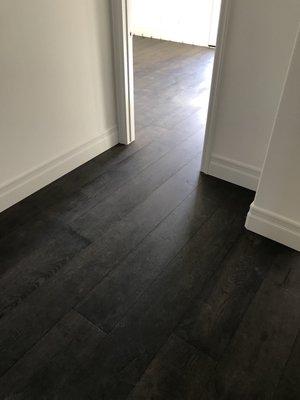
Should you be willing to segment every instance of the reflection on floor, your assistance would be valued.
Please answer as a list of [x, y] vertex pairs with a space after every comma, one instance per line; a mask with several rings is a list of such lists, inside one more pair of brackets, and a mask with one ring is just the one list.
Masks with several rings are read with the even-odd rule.
[[135, 46], [137, 141], [128, 147], [117, 146], [25, 200], [0, 215], [0, 399], [61, 400], [104, 399], [108, 400], [139, 399], [183, 400], [204, 399], [299, 399], [299, 297], [300, 261], [298, 254], [280, 245], [246, 231], [243, 224], [254, 193], [216, 179], [202, 176], [199, 172], [213, 51], [188, 46], [136, 38]]
[[190, 134], [197, 132], [197, 136], [203, 139], [204, 127], [206, 120], [214, 56], [214, 50], [206, 48], [138, 37], [134, 37], [134, 61], [135, 83], [135, 101], [137, 138], [141, 135], [142, 128], [152, 126], [179, 131], [181, 135], [182, 128]]

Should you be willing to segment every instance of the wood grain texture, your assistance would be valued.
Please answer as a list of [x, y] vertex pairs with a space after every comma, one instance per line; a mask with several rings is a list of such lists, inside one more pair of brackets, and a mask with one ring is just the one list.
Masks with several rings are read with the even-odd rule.
[[72, 311], [64, 316], [49, 333], [45, 335], [38, 345], [33, 347], [19, 362], [17, 362], [13, 369], [5, 375], [5, 380], [1, 380], [0, 392], [5, 399], [6, 394], [10, 398], [22, 398], [36, 400], [45, 398], [50, 399], [56, 397], [56, 393], [62, 388], [67, 393], [69, 390], [66, 384], [67, 379], [73, 375], [75, 371], [78, 372], [82, 371], [86, 362], [93, 354], [98, 345], [106, 335], [74, 311]]
[[208, 393], [203, 396], [204, 399], [238, 399], [242, 398], [249, 399], [267, 399], [272, 398], [291, 352], [298, 333], [300, 322], [300, 294], [299, 290], [300, 280], [299, 257], [290, 250], [282, 247], [281, 253], [273, 263], [269, 272], [252, 303], [247, 311], [228, 348], [226, 353], [220, 362], [208, 388]]
[[287, 362], [286, 366], [279, 383], [275, 391], [274, 400], [294, 400], [300, 398], [300, 382], [299, 378], [300, 364], [300, 330], [293, 346], [290, 356]]
[[179, 326], [176, 332], [180, 336], [207, 354], [214, 359], [218, 360], [222, 356], [246, 311], [275, 259], [276, 254], [278, 250], [278, 246], [270, 241], [247, 232], [243, 232], [235, 245], [223, 261], [220, 271], [207, 286]]
[[140, 381], [129, 396], [127, 400], [145, 400], [149, 399], [164, 400], [173, 400], [196, 399], [203, 390], [204, 385], [208, 379], [214, 367], [214, 361], [200, 351], [185, 342], [174, 335], [172, 335], [168, 340], [148, 367]]

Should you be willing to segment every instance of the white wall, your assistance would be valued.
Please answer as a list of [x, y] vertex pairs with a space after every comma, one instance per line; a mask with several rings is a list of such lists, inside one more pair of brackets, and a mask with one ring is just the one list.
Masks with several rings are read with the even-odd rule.
[[202, 46], [215, 45], [218, 15], [221, 0], [130, 0], [132, 13], [132, 30], [134, 34], [161, 39], [198, 45]]
[[251, 230], [278, 241], [300, 251], [300, 34], [299, 34], [282, 98], [269, 148], [258, 189], [254, 202], [249, 213], [246, 226]]
[[0, 180], [0, 211], [108, 148], [117, 142], [112, 57], [112, 45], [110, 19], [109, 0], [1, 0], [0, 5]]
[[211, 157], [207, 173], [252, 189], [256, 189], [271, 133], [296, 33], [300, 16], [300, 0], [231, 0], [228, 30], [224, 51], [225, 55], [220, 80], [220, 87], [216, 117], [216, 124], [213, 131], [214, 139], [211, 151]]

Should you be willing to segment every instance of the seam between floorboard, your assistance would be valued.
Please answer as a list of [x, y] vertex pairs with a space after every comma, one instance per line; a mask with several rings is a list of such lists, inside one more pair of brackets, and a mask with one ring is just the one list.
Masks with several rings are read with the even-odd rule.
[[300, 330], [299, 330], [296, 336], [292, 346], [291, 345], [291, 350], [289, 355], [282, 369], [282, 371], [278, 379], [278, 381], [274, 389], [274, 391], [272, 394], [272, 399], [274, 398], [280, 386], [280, 384], [284, 376], [286, 369], [287, 366], [293, 355], [293, 352], [296, 346], [298, 339], [300, 336]]
[[[163, 265], [165, 267], [167, 266], [174, 261], [174, 260], [186, 245], [195, 237], [205, 224], [209, 221], [219, 208], [219, 206], [217, 206], [215, 210], [210, 214], [208, 218], [204, 221], [202, 223], [197, 230], [180, 248], [172, 258]], [[149, 288], [155, 284], [160, 278], [161, 276], [164, 272], [164, 270], [162, 270], [149, 284], [142, 293], [138, 296], [134, 302], [128, 309], [126, 313], [130, 313], [131, 310], [135, 307], [139, 300]], [[110, 333], [114, 331], [114, 330], [123, 319], [127, 317], [126, 316], [125, 314], [119, 321], [115, 323], [110, 331]], [[176, 210], [175, 208], [172, 212]], [[174, 329], [172, 332], [176, 329], [174, 327]]]
[[[130, 180], [136, 178], [143, 173], [147, 171], [147, 169], [151, 167], [168, 155], [174, 151], [174, 149], [178, 148], [186, 141], [191, 139], [192, 137], [197, 135], [197, 133], [193, 133], [175, 146], [175, 148], [170, 148], [170, 150], [165, 153], [160, 157], [156, 160], [152, 162], [144, 168], [143, 168], [135, 175], [133, 175], [129, 177], [119, 186], [111, 193], [106, 196], [97, 203], [91, 207], [87, 209], [81, 214], [71, 221], [73, 222], [80, 218], [84, 217], [87, 213], [91, 211], [113, 195], [114, 193], [127, 185]], [[194, 156], [182, 166], [178, 169], [176, 170], [168, 177], [156, 188], [152, 191], [152, 193], [156, 190], [175, 175], [177, 173], [197, 157], [201, 154], [201, 153], [198, 155]], [[152, 143], [151, 141], [151, 143], [145, 146], [146, 147]], [[133, 210], [136, 206], [132, 209]]]
[[[193, 239], [195, 235], [197, 235], [199, 231], [203, 226], [204, 224], [208, 222], [217, 211], [218, 210], [220, 206], [217, 206], [217, 207], [212, 213], [208, 219], [203, 222], [199, 228], [180, 249], [165, 265], [163, 266], [167, 266], [174, 261], [174, 260], [178, 255], [183, 248]], [[155, 284], [160, 278], [163, 273], [164, 275], [164, 271], [161, 271], [147, 287], [147, 289], [141, 293], [132, 305], [128, 310], [129, 313], [136, 305], [141, 297], [144, 295], [145, 291]], [[116, 323], [111, 331], [112, 332], [126, 316], [124, 316], [121, 320]], [[172, 332], [175, 330], [178, 324], [177, 323]]]
[[[139, 245], [151, 235], [153, 231], [169, 217], [176, 209], [180, 207], [185, 200], [198, 188], [199, 184], [197, 184], [195, 188], [174, 208], [162, 219], [150, 230], [135, 246], [135, 247], [128, 251], [125, 256], [120, 259], [113, 268], [108, 271], [93, 287], [85, 296], [84, 298], [80, 300], [77, 304], [72, 307], [76, 308], [94, 289], [105, 279], [127, 258], [136, 250]], [[111, 332], [107, 332], [103, 327], [101, 328], [105, 333], [110, 334], [118, 324], [117, 322], [110, 331]], [[215, 212], [215, 210], [209, 218], [202, 223], [207, 222]], [[157, 277], [146, 287], [150, 287]], [[128, 310], [129, 312], [136, 303], [136, 300], [133, 305]], [[170, 261], [163, 265], [168, 265]], [[195, 236], [193, 235], [188, 241]], [[139, 299], [140, 297], [144, 292], [137, 298]], [[185, 244], [179, 251], [187, 244]], [[201, 223], [201, 228], [203, 225]], [[199, 231], [197, 230], [195, 234]]]
[[[144, 239], [154, 231], [160, 223], [161, 223], [185, 201], [197, 188], [199, 185], [198, 183], [195, 188], [174, 208], [160, 221], [153, 228], [146, 236], [137, 243], [135, 247], [125, 254], [121, 259], [117, 261], [116, 265], [110, 270], [94, 285], [92, 289], [88, 291], [85, 297], [104, 279], [126, 258], [142, 243]], [[70, 308], [66, 313], [55, 321], [38, 340], [34, 343], [24, 352], [18, 358], [15, 362], [0, 375], [0, 379], [13, 368], [22, 358], [26, 356], [26, 354], [30, 352], [34, 346], [38, 344], [54, 327], [57, 323], [63, 319], [66, 314], [72, 309], [74, 309], [81, 303], [83, 299], [74, 304]], [[87, 249], [90, 246], [87, 246], [83, 251]], [[80, 252], [76, 255], [78, 256], [82, 253]], [[105, 335], [106, 333], [105, 329], [104, 331]]]
[[[269, 272], [271, 267], [267, 271], [266, 275], [259, 285], [252, 299], [250, 299], [241, 317], [235, 330], [231, 336], [230, 339], [224, 349], [223, 353], [219, 359], [214, 361], [216, 361], [216, 364], [214, 369], [214, 372], [217, 372], [219, 366], [230, 347], [235, 336], [237, 335], [242, 322], [243, 322], [244, 318], [250, 307], [256, 298]], [[212, 382], [213, 376], [207, 382], [208, 386]], [[199, 400], [206, 400], [203, 397], [204, 393]], [[292, 347], [292, 349], [295, 344], [296, 343], [294, 342]], [[278, 385], [279, 384], [281, 377], [278, 381]], [[298, 336], [297, 334], [296, 337], [295, 341], [297, 341], [296, 340]], [[289, 359], [290, 358], [291, 352], [288, 358]], [[275, 393], [275, 391], [272, 397], [273, 398]], [[283, 371], [284, 373], [284, 367], [283, 369], [282, 373]], [[222, 262], [224, 261], [223, 259]]]
[[[66, 315], [71, 311], [77, 314], [90, 325], [96, 329], [97, 331], [103, 335], [103, 337], [107, 337], [108, 335], [103, 329], [96, 325], [88, 318], [79, 311], [73, 307], [64, 315]], [[58, 324], [56, 323], [54, 326], [55, 326]]]

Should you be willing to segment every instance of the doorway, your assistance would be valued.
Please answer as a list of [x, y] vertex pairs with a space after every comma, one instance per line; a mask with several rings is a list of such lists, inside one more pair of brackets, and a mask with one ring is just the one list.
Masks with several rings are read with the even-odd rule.
[[[205, 152], [209, 152], [215, 107], [219, 73], [222, 59], [222, 41], [226, 31], [228, 4], [227, 0], [208, 0], [201, 2], [193, 0], [172, 2], [173, 8], [172, 14], [177, 24], [177, 29], [169, 13], [165, 13], [165, 7], [161, 7], [161, 2], [147, 2], [131, 0], [113, 0], [113, 22], [114, 28], [118, 110], [120, 137], [120, 143], [128, 144], [136, 139], [141, 140], [146, 135], [153, 135], [153, 139], [170, 135], [169, 147], [175, 145], [177, 136], [184, 140], [186, 135], [197, 135], [200, 148], [204, 150], [202, 168], [205, 172]], [[193, 10], [192, 5], [199, 7], [199, 3], [206, 4], [206, 29], [200, 24], [197, 32], [197, 9]], [[219, 32], [217, 41], [218, 25]]]
[[215, 50], [208, 47], [200, 47], [181, 43], [137, 36], [133, 36], [134, 79], [135, 127], [136, 140], [145, 140], [144, 136], [151, 136], [153, 140], [163, 141], [170, 148], [175, 148], [188, 140], [193, 141], [193, 149], [197, 148], [199, 155], [203, 148], [205, 128]]

